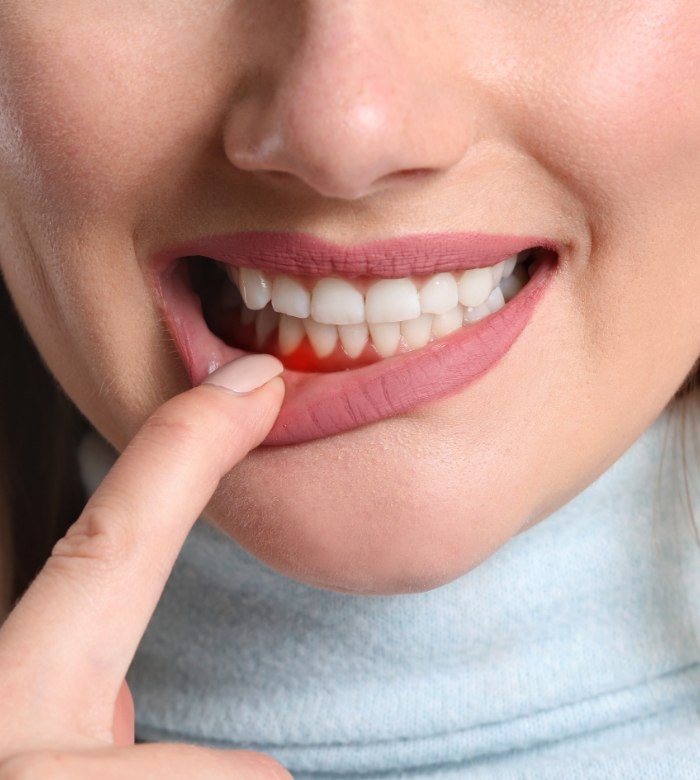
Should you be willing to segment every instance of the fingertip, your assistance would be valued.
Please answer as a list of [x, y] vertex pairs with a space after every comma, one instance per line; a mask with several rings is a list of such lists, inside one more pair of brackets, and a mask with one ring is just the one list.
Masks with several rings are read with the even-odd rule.
[[250, 773], [245, 776], [251, 780], [295, 780], [290, 773], [284, 766], [271, 756], [265, 753], [242, 750], [237, 750], [230, 753], [239, 769], [246, 768]]
[[202, 384], [212, 385], [233, 393], [238, 396], [247, 395], [261, 388], [280, 375], [284, 369], [283, 364], [274, 355], [262, 354], [248, 354], [228, 363], [209, 374]]

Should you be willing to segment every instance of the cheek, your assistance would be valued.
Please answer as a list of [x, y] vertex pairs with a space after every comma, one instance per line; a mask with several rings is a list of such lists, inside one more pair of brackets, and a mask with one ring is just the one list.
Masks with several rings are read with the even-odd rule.
[[615, 12], [615, 19], [588, 31], [584, 53], [576, 46], [577, 56], [574, 60], [561, 51], [555, 59], [564, 65], [558, 74], [551, 70], [548, 85], [541, 84], [542, 95], [551, 94], [557, 104], [551, 106], [552, 133], [542, 132], [543, 150], [555, 166], [558, 162], [569, 185], [578, 190], [593, 208], [607, 209], [623, 203], [630, 208], [655, 200], [665, 203], [681, 182], [686, 184], [700, 173], [700, 5], [694, 2], [662, 1], [639, 3], [629, 12]]
[[209, 50], [192, 46], [192, 37], [199, 38], [186, 18], [166, 31], [161, 30], [163, 13], [128, 6], [128, 10], [89, 11], [82, 15], [60, 8], [24, 13], [16, 28], [0, 16], [0, 89], [14, 126], [3, 133], [15, 137], [13, 158], [8, 162], [21, 172], [23, 181], [61, 210], [61, 219], [79, 222], [85, 213], [134, 216], [158, 191], [174, 160], [183, 168], [193, 144], [199, 151], [206, 135], [202, 123], [211, 121], [212, 106], [218, 98], [216, 79], [202, 78], [202, 72], [212, 73]]
[[[210, 120], [210, 94], [191, 83], [202, 78], [186, 59], [197, 59], [206, 69], [207, 59], [175, 35], [158, 38], [145, 17], [137, 20], [129, 15], [146, 11], [111, 9], [66, 20], [68, 3], [31, 11], [29, 1], [13, 22], [0, 10], [0, 230], [0, 262], [19, 310], [40, 352], [68, 394], [110, 440], [122, 446], [143, 416], [134, 410], [149, 410], [182, 387], [183, 380], [164, 346], [169, 342], [157, 317], [135, 253], [134, 239], [140, 219], [173, 188], [189, 153], [201, 151], [191, 139], [203, 137], [200, 124]], [[114, 18], [100, 26], [95, 20], [111, 14]], [[178, 28], [183, 37], [189, 26]], [[187, 53], [175, 58], [173, 50]]]

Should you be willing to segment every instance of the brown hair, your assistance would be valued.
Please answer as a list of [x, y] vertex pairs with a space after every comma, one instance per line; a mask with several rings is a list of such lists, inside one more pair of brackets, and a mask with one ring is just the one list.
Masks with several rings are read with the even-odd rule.
[[45, 366], [19, 318], [3, 280], [0, 275], [0, 353], [5, 367], [0, 385], [0, 496], [9, 526], [3, 536], [9, 540], [10, 548], [0, 560], [11, 560], [10, 596], [14, 600], [24, 591], [48, 557], [52, 547], [82, 511], [85, 499], [77, 464], [77, 444], [88, 427], [87, 422], [63, 392]]

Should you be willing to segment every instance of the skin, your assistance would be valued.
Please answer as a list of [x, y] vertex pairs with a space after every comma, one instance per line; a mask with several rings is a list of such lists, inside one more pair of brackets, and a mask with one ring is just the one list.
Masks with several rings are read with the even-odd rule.
[[564, 247], [558, 275], [532, 321], [506, 357], [482, 379], [463, 391], [408, 414], [330, 438], [291, 447], [257, 449], [222, 480], [206, 515], [255, 555], [285, 574], [322, 587], [359, 593], [399, 593], [438, 587], [472, 569], [515, 535], [560, 508], [612, 464], [661, 412], [700, 354], [700, 230], [700, 7], [695, 0], [497, 0], [356, 0], [237, 0], [133, 0], [97, 6], [92, 0], [5, 0], [0, 10], [0, 264], [22, 316], [47, 364], [76, 403], [106, 438], [121, 450], [157, 406], [188, 386], [182, 363], [171, 345], [148, 279], [153, 254], [164, 247], [205, 234], [261, 229], [306, 231], [338, 243], [357, 243], [414, 232], [475, 231], [549, 236]]
[[[124, 676], [185, 537], [222, 476], [265, 437], [276, 417], [284, 394], [284, 384], [269, 373], [242, 395], [231, 392], [232, 385], [203, 385], [170, 399], [146, 421], [64, 538], [57, 543], [47, 563], [0, 629], [0, 694], [5, 705], [0, 713], [0, 773], [4, 779], [19, 778], [131, 780], [137, 778], [184, 780], [195, 776], [204, 780], [262, 780], [290, 780], [290, 774], [268, 755], [246, 751], [220, 751], [181, 745], [134, 745], [134, 706]], [[165, 520], [154, 529], [152, 518], [161, 511]]]

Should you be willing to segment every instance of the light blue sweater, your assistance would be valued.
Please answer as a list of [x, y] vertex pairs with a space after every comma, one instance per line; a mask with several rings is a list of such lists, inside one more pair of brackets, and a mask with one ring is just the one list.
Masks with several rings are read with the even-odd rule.
[[[354, 597], [318, 590], [276, 574], [208, 525], [198, 522], [188, 540], [128, 675], [136, 700], [138, 736], [144, 740], [175, 740], [214, 746], [247, 748], [272, 753], [299, 780], [531, 780], [680, 780], [700, 777], [700, 551], [682, 501], [673, 506], [672, 485], [662, 486], [655, 518], [652, 508], [667, 416], [665, 412], [617, 463], [572, 502], [532, 529], [518, 536], [477, 569], [447, 586], [422, 594], [388, 597]], [[111, 457], [93, 438], [81, 449], [86, 484], [94, 490]]]

